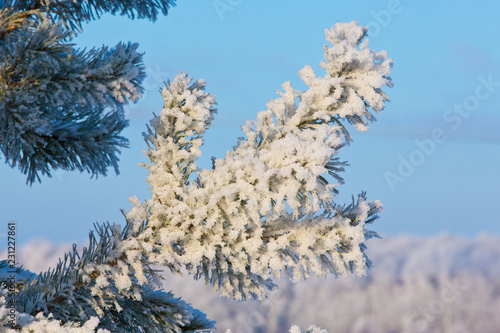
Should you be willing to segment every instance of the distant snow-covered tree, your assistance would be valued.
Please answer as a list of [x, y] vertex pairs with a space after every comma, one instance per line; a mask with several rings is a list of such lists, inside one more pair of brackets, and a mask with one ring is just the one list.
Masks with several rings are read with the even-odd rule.
[[[54, 331], [88, 332], [98, 329], [114, 332], [186, 332], [214, 327], [206, 316], [170, 294], [159, 290], [159, 276], [154, 267], [166, 267], [177, 274], [186, 271], [197, 279], [202, 278], [225, 296], [240, 300], [265, 297], [268, 290], [275, 288], [275, 279], [285, 276], [296, 282], [314, 276], [364, 274], [371, 263], [364, 252], [366, 240], [378, 235], [366, 227], [377, 218], [382, 206], [379, 201], [368, 201], [362, 192], [350, 204], [340, 205], [334, 201], [345, 164], [337, 155], [351, 140], [346, 127], [350, 123], [363, 132], [376, 113], [382, 110], [387, 99], [381, 88], [393, 85], [389, 76], [392, 62], [384, 51], [375, 52], [367, 48], [367, 28], [353, 22], [337, 24], [325, 33], [330, 46], [325, 46], [324, 77], [318, 77], [309, 65], [298, 72], [308, 88], [304, 91], [294, 90], [289, 82], [284, 83], [280, 97], [267, 103], [268, 110], [258, 113], [257, 120], [242, 126], [245, 135], [223, 159], [214, 159], [212, 170], [201, 169], [196, 165], [205, 132], [211, 125], [215, 112], [215, 96], [205, 91], [205, 80], [195, 80], [181, 72], [160, 91], [165, 103], [160, 114], [154, 117], [144, 136], [148, 146], [146, 166], [153, 196], [143, 203], [132, 197], [133, 208], [125, 214], [126, 225], [96, 225], [96, 236], [91, 232], [89, 245], [81, 254], [75, 249], [66, 255], [55, 270], [21, 279], [18, 289], [17, 326], [12, 329], [28, 331], [33, 327], [54, 325]], [[8, 297], [1, 298], [0, 320], [8, 321]], [[312, 325], [307, 332], [325, 332]], [[295, 325], [290, 332], [301, 332]]]
[[160, 12], [167, 14], [168, 8], [175, 2], [167, 0], [132, 0], [122, 1], [94, 0], [90, 1], [30, 0], [0, 0], [0, 149], [8, 163], [13, 167], [17, 166], [27, 177], [28, 185], [40, 179], [40, 175], [50, 175], [53, 169], [88, 171], [93, 175], [105, 175], [108, 167], [112, 166], [118, 174], [118, 149], [127, 146], [129, 141], [119, 134], [128, 125], [122, 107], [130, 101], [136, 101], [141, 95], [142, 90], [141, 83], [145, 76], [142, 55], [137, 52], [137, 44], [126, 44], [120, 43], [113, 48], [105, 47], [83, 50], [76, 49], [70, 41], [83, 24], [107, 12], [154, 20]]

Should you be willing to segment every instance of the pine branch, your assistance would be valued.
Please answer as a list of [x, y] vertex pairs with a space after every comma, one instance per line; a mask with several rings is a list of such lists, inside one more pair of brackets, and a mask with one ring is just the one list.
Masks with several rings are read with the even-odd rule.
[[51, 175], [50, 169], [57, 169], [87, 171], [93, 175], [106, 175], [106, 170], [111, 165], [118, 174], [118, 156], [119, 148], [128, 146], [128, 140], [118, 134], [129, 124], [124, 117], [123, 105], [139, 98], [142, 92], [141, 83], [145, 76], [142, 55], [137, 52], [137, 44], [118, 44], [113, 50], [105, 47], [88, 51], [75, 50], [72, 44], [64, 42], [71, 34], [59, 25], [52, 25], [40, 15], [41, 19], [33, 19], [28, 17], [18, 18], [19, 14], [4, 10], [0, 16], [1, 27], [17, 27], [1, 30], [8, 32], [0, 42], [2, 57], [0, 61], [0, 148], [9, 164], [18, 167], [27, 177], [28, 185], [40, 179], [40, 175]]
[[145, 76], [142, 55], [138, 54], [136, 44], [118, 44], [113, 50], [105, 47], [88, 51], [75, 49], [68, 42], [83, 23], [98, 18], [105, 13], [125, 15], [131, 18], [145, 18], [155, 21], [160, 13], [167, 14], [170, 7], [175, 5], [175, 1], [163, 0], [87, 1], [31, 0], [8, 0], [0, 2], [0, 97], [0, 148], [9, 164], [27, 174], [27, 183], [31, 185], [43, 175], [51, 176], [51, 170], [57, 169], [87, 171], [94, 176], [105, 175], [110, 165], [118, 175], [118, 149], [128, 146], [128, 140], [118, 134], [129, 124], [124, 118], [123, 105], [138, 99], [142, 92], [141, 84]]
[[[25, 276], [24, 280], [18, 279], [22, 283], [17, 294], [17, 309], [20, 314], [32, 316], [31, 321], [35, 321], [35, 316], [41, 311], [44, 317], [51, 321], [58, 320], [64, 323], [72, 323], [83, 326], [94, 318], [100, 319], [96, 328], [106, 329], [112, 332], [188, 332], [195, 330], [213, 328], [214, 322], [207, 320], [206, 316], [183, 301], [174, 297], [172, 293], [158, 290], [159, 277], [156, 270], [151, 268], [147, 258], [143, 255], [138, 262], [121, 255], [119, 249], [120, 243], [131, 238], [132, 234], [123, 233], [118, 225], [96, 225], [97, 238], [91, 231], [89, 246], [79, 253], [74, 245], [73, 250], [65, 254], [55, 268], [39, 275], [27, 274], [20, 271], [19, 276]], [[0, 283], [2, 280], [2, 272], [7, 270], [5, 263], [0, 262]], [[139, 282], [141, 274], [146, 274], [146, 281]], [[141, 266], [136, 272], [137, 262]], [[127, 225], [124, 231], [131, 227]]]
[[367, 121], [374, 121], [372, 113], [381, 111], [387, 98], [380, 88], [393, 85], [389, 75], [392, 62], [385, 53], [368, 50], [365, 39], [367, 28], [353, 23], [339, 23], [325, 33], [332, 46], [325, 48], [324, 77], [317, 77], [308, 65], [298, 73], [309, 88], [305, 91], [294, 90], [289, 82], [284, 83], [280, 98], [267, 103], [268, 110], [259, 113], [256, 121], [248, 122], [242, 128], [246, 136], [222, 159], [214, 159], [212, 170], [199, 170], [195, 164], [202, 142], [201, 137], [212, 118], [212, 106], [216, 101], [203, 92], [204, 85], [194, 89], [188, 86], [192, 80], [181, 73], [161, 92], [165, 102], [160, 115], [153, 120], [147, 136], [149, 164], [144, 164], [149, 172], [148, 180], [152, 190], [152, 198], [142, 203], [134, 201], [135, 206], [126, 218], [142, 228], [138, 236], [139, 248], [151, 248], [149, 260], [179, 273], [183, 269], [221, 290], [223, 295], [240, 299], [264, 297], [267, 290], [275, 288], [273, 280], [283, 274], [296, 281], [314, 275], [349, 276], [353, 273], [363, 274], [371, 263], [364, 253], [366, 239], [378, 236], [366, 226], [376, 219], [381, 209], [380, 201], [366, 201], [364, 192], [348, 206], [338, 206], [334, 200], [342, 179], [339, 175], [346, 164], [336, 156], [351, 140], [342, 122], [352, 123], [361, 131], [366, 130]]

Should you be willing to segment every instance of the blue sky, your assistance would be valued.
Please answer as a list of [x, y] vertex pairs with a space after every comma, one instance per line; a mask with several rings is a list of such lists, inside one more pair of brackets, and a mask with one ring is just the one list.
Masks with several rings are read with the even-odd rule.
[[[25, 176], [4, 164], [0, 165], [0, 206], [4, 223], [16, 220], [20, 244], [41, 236], [53, 242], [82, 242], [93, 223], [106, 221], [122, 223], [120, 208], [129, 209], [127, 198], [136, 194], [139, 198], [148, 198], [145, 169], [136, 165], [144, 159], [141, 150], [145, 148], [141, 135], [153, 112], [159, 113], [163, 103], [158, 91], [163, 81], [173, 78], [179, 70], [188, 71], [191, 76], [206, 79], [209, 91], [217, 95], [219, 110], [212, 128], [207, 135], [200, 166], [210, 167], [210, 156], [222, 157], [241, 134], [240, 125], [257, 115], [285, 81], [291, 81], [294, 88], [304, 88], [296, 72], [308, 63], [319, 73], [318, 63], [323, 57], [324, 29], [339, 21], [356, 20], [369, 27], [369, 47], [376, 50], [385, 49], [394, 61], [392, 77], [396, 86], [386, 91], [391, 101], [366, 133], [350, 130], [355, 142], [341, 152], [340, 157], [352, 164], [343, 175], [346, 183], [340, 189], [339, 202], [347, 202], [351, 195], [366, 190], [370, 199], [381, 199], [385, 210], [373, 228], [383, 236], [406, 234], [432, 235], [444, 232], [468, 236], [484, 233], [500, 235], [500, 225], [497, 214], [500, 160], [500, 47], [498, 40], [500, 34], [500, 3], [481, 1], [434, 2], [401, 0], [397, 1], [251, 1], [247, 0], [193, 1], [179, 0], [168, 16], [152, 22], [107, 16], [88, 24], [75, 42], [82, 47], [114, 45], [120, 41], [139, 42], [149, 76], [144, 83], [145, 94], [139, 102], [126, 108], [130, 126], [123, 132], [131, 141], [130, 148], [122, 151], [119, 174], [93, 179], [87, 174], [59, 171], [31, 187], [25, 186]], [[217, 5], [226, 4], [225, 11], [217, 11]]]

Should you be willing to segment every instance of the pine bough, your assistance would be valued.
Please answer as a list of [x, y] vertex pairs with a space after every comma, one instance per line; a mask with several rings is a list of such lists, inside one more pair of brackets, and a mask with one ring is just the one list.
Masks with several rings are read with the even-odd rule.
[[[365, 254], [364, 240], [378, 235], [366, 227], [377, 218], [382, 206], [379, 201], [367, 201], [363, 192], [348, 205], [337, 205], [334, 200], [345, 163], [339, 160], [338, 152], [352, 140], [346, 129], [347, 122], [363, 132], [374, 118], [373, 114], [381, 111], [387, 98], [381, 88], [393, 85], [389, 76], [392, 64], [385, 51], [375, 52], [367, 48], [367, 28], [352, 23], [338, 23], [325, 33], [331, 45], [324, 48], [325, 61], [320, 64], [327, 74], [319, 78], [309, 65], [298, 72], [308, 88], [304, 91], [294, 90], [289, 82], [283, 83], [279, 98], [270, 101], [254, 122], [247, 122], [242, 128], [246, 136], [221, 159], [214, 159], [212, 169], [199, 169], [196, 164], [205, 131], [210, 127], [215, 113], [215, 96], [205, 92], [205, 80], [195, 80], [181, 72], [160, 91], [165, 103], [161, 113], [152, 120], [144, 136], [148, 146], [146, 167], [153, 195], [143, 203], [132, 197], [133, 209], [124, 213], [126, 225], [96, 225], [96, 236], [91, 232], [89, 246], [80, 253], [75, 249], [64, 258], [55, 269], [36, 276], [19, 270], [18, 300], [15, 331], [88, 332], [184, 332], [213, 328], [215, 323], [183, 301], [160, 289], [160, 277], [154, 267], [167, 267], [177, 274], [187, 270], [196, 279], [203, 279], [224, 295], [240, 300], [266, 297], [266, 292], [276, 287], [274, 280], [284, 276], [296, 281], [315, 276], [346, 276], [364, 274], [371, 263]], [[3, 296], [0, 320], [6, 324], [8, 311]], [[312, 325], [307, 332], [325, 332]], [[301, 332], [295, 325], [290, 332]]]
[[0, 2], [0, 149], [9, 165], [16, 166], [26, 175], [28, 185], [40, 179], [40, 175], [51, 175], [51, 169], [89, 171], [93, 176], [106, 175], [107, 168], [111, 166], [118, 175], [118, 158], [119, 148], [128, 147], [128, 140], [118, 134], [129, 124], [124, 115], [123, 105], [136, 100], [143, 94], [141, 84], [145, 76], [142, 55], [137, 52], [137, 44], [119, 44], [113, 48], [104, 47], [87, 51], [75, 49], [70, 41], [83, 24], [107, 12], [155, 20], [159, 11], [165, 14], [174, 1], [162, 0], [111, 1], [9, 0]]

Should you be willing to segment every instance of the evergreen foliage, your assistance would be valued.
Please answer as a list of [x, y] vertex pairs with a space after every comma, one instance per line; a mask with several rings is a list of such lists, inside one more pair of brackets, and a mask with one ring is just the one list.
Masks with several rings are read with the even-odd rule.
[[[89, 246], [79, 253], [75, 245], [58, 264], [55, 269], [36, 275], [19, 268], [16, 280], [20, 285], [16, 295], [17, 308], [20, 309], [17, 319], [18, 326], [11, 328], [29, 332], [39, 329], [43, 332], [60, 332], [56, 330], [50, 331], [50, 327], [70, 327], [83, 329], [74, 332], [87, 332], [84, 327], [98, 328], [110, 332], [192, 332], [199, 329], [211, 328], [215, 323], [207, 320], [205, 315], [180, 299], [176, 298], [169, 292], [162, 291], [158, 271], [150, 267], [148, 259], [144, 257], [141, 270], [145, 279], [139, 284], [135, 275], [135, 268], [123, 257], [117, 258], [119, 244], [136, 235], [128, 230], [130, 224], [126, 225], [122, 233], [118, 225], [96, 225], [96, 231], [90, 233]], [[1, 261], [0, 270], [4, 275], [0, 275], [0, 281], [6, 281], [9, 269], [6, 261]], [[0, 322], [8, 327], [9, 318], [6, 314], [5, 303], [0, 312]], [[128, 276], [120, 276], [123, 272], [128, 272]]]
[[137, 52], [138, 45], [120, 43], [113, 48], [105, 47], [83, 50], [76, 49], [70, 41], [81, 25], [107, 12], [155, 20], [159, 12], [166, 14], [173, 1], [58, 1], [54, 0], [24, 1], [0, 1], [0, 149], [9, 165], [18, 167], [26, 175], [28, 185], [40, 179], [40, 175], [50, 175], [51, 170], [57, 169], [87, 171], [93, 175], [106, 175], [107, 167], [113, 167], [118, 174], [118, 157], [119, 149], [128, 145], [128, 140], [119, 134], [129, 124], [124, 116], [123, 106], [131, 101], [136, 101], [142, 94], [141, 83], [145, 76], [142, 55]]

